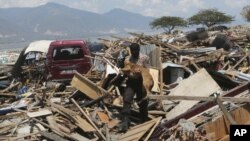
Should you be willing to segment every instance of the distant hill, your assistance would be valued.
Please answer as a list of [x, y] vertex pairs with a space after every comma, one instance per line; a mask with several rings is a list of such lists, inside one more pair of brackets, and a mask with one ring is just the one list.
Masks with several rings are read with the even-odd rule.
[[141, 32], [145, 31], [150, 30], [149, 24], [154, 18], [143, 16], [139, 14], [133, 13], [120, 9], [115, 9], [108, 12], [104, 14], [99, 14], [91, 12], [70, 8], [66, 6], [54, 3], [46, 3], [48, 4], [37, 7], [29, 8], [4, 8], [0, 9], [0, 44], [15, 42], [27, 42], [35, 40], [48, 39], [67, 39], [86, 38], [110, 34], [115, 34], [124, 33], [130, 31], [136, 31]]

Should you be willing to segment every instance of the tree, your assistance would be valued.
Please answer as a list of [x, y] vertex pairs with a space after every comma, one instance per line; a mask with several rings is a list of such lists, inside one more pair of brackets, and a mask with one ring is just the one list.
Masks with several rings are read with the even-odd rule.
[[250, 5], [243, 7], [241, 14], [249, 23], [250, 21]]
[[229, 23], [233, 21], [234, 17], [233, 17], [229, 15], [225, 15], [227, 14], [220, 12], [216, 9], [208, 9], [204, 10], [200, 10], [199, 12], [188, 19], [189, 23], [189, 24], [193, 24], [197, 25], [201, 24], [207, 26], [208, 28], [210, 27], [218, 24]]
[[154, 28], [158, 29], [161, 28], [168, 33], [171, 33], [173, 29], [175, 29], [177, 27], [185, 27], [187, 24], [186, 20], [184, 20], [184, 19], [180, 17], [164, 16], [163, 17], [155, 19], [155, 20], [150, 23], [150, 25], [154, 30]]

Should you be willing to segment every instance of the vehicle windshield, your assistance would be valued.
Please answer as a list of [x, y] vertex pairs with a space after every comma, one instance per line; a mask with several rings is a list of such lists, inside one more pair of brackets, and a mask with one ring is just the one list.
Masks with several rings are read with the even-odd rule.
[[56, 60], [64, 60], [79, 59], [84, 57], [82, 48], [79, 46], [69, 46], [65, 47], [55, 48], [53, 51], [53, 59]]

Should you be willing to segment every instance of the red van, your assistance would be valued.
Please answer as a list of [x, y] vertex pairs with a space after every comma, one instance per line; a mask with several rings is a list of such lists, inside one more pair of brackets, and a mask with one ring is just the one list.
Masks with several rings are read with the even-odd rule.
[[91, 60], [88, 56], [87, 58], [86, 55], [90, 55], [89, 46], [87, 42], [82, 40], [63, 40], [61, 41], [55, 41], [51, 42], [47, 55], [46, 60], [46, 64], [49, 75], [49, 79], [57, 80], [62, 81], [67, 80], [71, 80], [73, 76], [73, 71], [75, 70], [82, 74], [87, 73], [90, 69], [92, 65]]

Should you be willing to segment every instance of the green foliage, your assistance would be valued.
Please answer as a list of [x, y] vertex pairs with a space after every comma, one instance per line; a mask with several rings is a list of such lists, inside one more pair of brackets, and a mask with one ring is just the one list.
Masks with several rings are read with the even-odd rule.
[[207, 9], [205, 10], [200, 10], [199, 12], [188, 19], [189, 23], [189, 24], [193, 24], [197, 25], [201, 24], [206, 26], [209, 27], [213, 26], [214, 25], [220, 24], [229, 23], [233, 21], [234, 17], [230, 16], [231, 15], [227, 15], [224, 13], [220, 12], [216, 9]]
[[174, 30], [177, 27], [185, 27], [187, 24], [186, 20], [182, 19], [184, 18], [179, 17], [163, 16], [163, 17], [155, 19], [154, 21], [150, 23], [150, 26], [153, 28], [159, 29], [161, 28], [167, 32], [167, 33], [171, 33], [173, 29]]
[[241, 15], [249, 22], [250, 22], [250, 5], [246, 6], [242, 9]]

